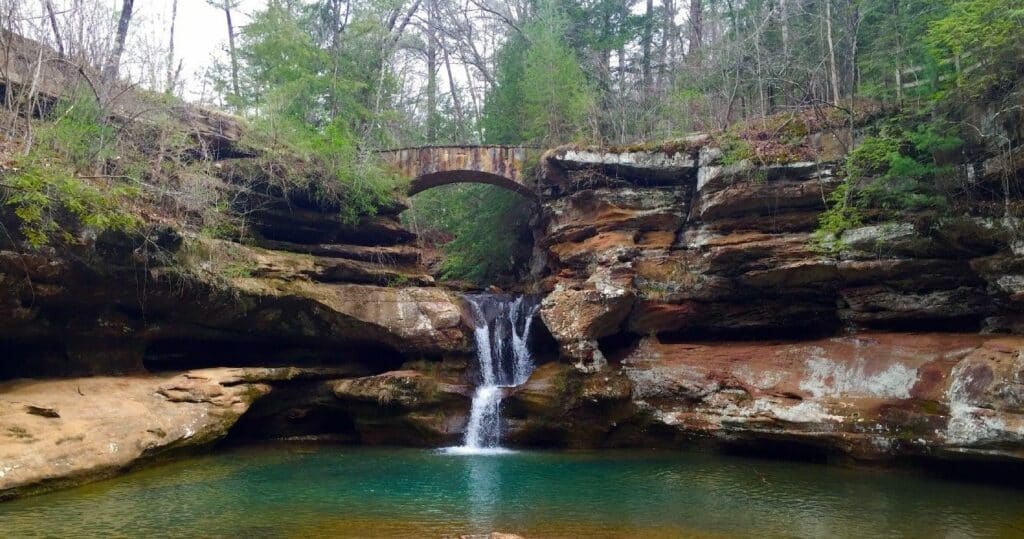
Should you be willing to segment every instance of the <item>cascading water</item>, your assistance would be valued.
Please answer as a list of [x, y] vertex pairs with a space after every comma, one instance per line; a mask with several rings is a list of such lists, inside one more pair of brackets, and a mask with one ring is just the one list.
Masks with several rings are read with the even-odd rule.
[[501, 424], [500, 417], [500, 404], [503, 397], [503, 388], [515, 387], [527, 381], [534, 367], [528, 344], [531, 329], [539, 304], [531, 298], [481, 294], [465, 296], [472, 310], [474, 322], [474, 331], [481, 381], [474, 393], [469, 419], [463, 445], [447, 450], [454, 453], [493, 453], [503, 451], [500, 445]]

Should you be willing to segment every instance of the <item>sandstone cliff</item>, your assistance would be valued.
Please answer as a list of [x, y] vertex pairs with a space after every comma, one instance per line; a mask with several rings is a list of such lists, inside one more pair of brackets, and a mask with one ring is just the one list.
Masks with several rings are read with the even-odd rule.
[[[829, 195], [839, 184], [848, 130], [808, 129], [782, 143], [769, 132], [762, 141], [769, 152], [735, 159], [721, 134], [698, 135], [661, 146], [626, 148], [561, 147], [546, 154], [536, 178], [535, 281], [523, 287], [544, 296], [534, 348], [540, 366], [525, 385], [505, 390], [506, 441], [515, 445], [571, 447], [681, 446], [697, 443], [794, 447], [867, 459], [901, 456], [1024, 459], [1024, 339], [1020, 338], [1024, 275], [1018, 222], [992, 206], [1020, 203], [980, 195], [958, 213], [875, 218], [843, 233], [841, 250], [826, 249], [812, 236]], [[476, 374], [467, 359], [473, 353], [459, 295], [436, 284], [423, 266], [414, 235], [401, 226], [402, 192], [371, 215], [345, 218], [343, 202], [323, 195], [325, 175], [315, 163], [248, 143], [243, 121], [212, 111], [176, 104], [162, 119], [185, 138], [182, 161], [130, 205], [141, 226], [130, 232], [105, 231], [72, 222], [63, 241], [31, 250], [19, 232], [20, 218], [8, 204], [0, 210], [0, 354], [0, 442], [0, 498], [90, 480], [155, 458], [229, 439], [325, 437], [352, 443], [434, 446], [455, 443], [462, 435]], [[1019, 193], [1020, 161], [982, 150], [967, 163], [978, 192], [1008, 180]], [[214, 206], [221, 221], [207, 219]]]
[[[578, 446], [680, 443], [700, 439], [717, 443], [788, 442], [872, 459], [903, 454], [1021, 458], [1024, 340], [978, 334], [1018, 333], [1022, 306], [1021, 239], [1017, 220], [993, 213], [984, 193], [955, 215], [904, 214], [895, 222], [876, 219], [842, 234], [842, 250], [824, 250], [813, 234], [829, 195], [840, 182], [841, 143], [849, 131], [832, 129], [790, 140], [788, 156], [728, 162], [717, 136], [699, 135], [662, 148], [615, 149], [564, 147], [551, 151], [540, 186], [544, 195], [537, 250], [548, 271], [539, 284], [546, 294], [540, 314], [574, 369], [547, 367], [509, 400], [517, 416], [514, 438], [526, 444], [541, 436]], [[980, 162], [960, 165], [989, 172], [973, 181], [980, 193], [995, 176], [1020, 179], [1020, 169], [991, 167]]]

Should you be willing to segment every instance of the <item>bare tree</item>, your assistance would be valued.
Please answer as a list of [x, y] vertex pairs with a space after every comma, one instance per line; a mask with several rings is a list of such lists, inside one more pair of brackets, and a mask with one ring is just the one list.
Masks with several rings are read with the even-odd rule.
[[176, 24], [178, 0], [173, 0], [172, 5], [168, 44], [166, 80], [165, 92], [169, 94], [173, 93], [182, 67], [181, 61], [175, 68], [175, 38]]
[[426, 11], [426, 23], [425, 27], [427, 80], [426, 86], [427, 98], [427, 142], [432, 143], [437, 141], [437, 127], [438, 120], [437, 97], [438, 92], [437, 75], [437, 32], [435, 26], [435, 6], [436, 0], [427, 0]]
[[227, 28], [229, 51], [228, 49], [231, 69], [231, 77], [232, 91], [234, 96], [240, 96], [239, 73], [239, 67], [236, 46], [236, 41], [235, 28], [232, 21], [232, 10], [238, 7], [242, 0], [207, 0], [208, 4], [222, 10], [225, 15]]
[[52, 0], [44, 0], [44, 7], [46, 11], [47, 17], [50, 24], [57, 49], [58, 54], [60, 58], [65, 58], [65, 51], [55, 12], [53, 5]]
[[840, 95], [838, 71], [836, 60], [833, 33], [831, 0], [824, 0], [825, 12], [826, 37], [828, 54], [829, 66], [832, 94], [832, 103], [835, 107], [840, 105]]
[[703, 44], [704, 25], [703, 8], [703, 4], [702, 0], [690, 0], [689, 21], [690, 30], [689, 41], [689, 55], [695, 59]]
[[114, 43], [113, 49], [103, 70], [103, 78], [107, 83], [111, 82], [117, 78], [120, 66], [121, 57], [123, 53], [130, 23], [133, 13], [134, 0], [123, 0], [117, 26], [117, 30]]
[[642, 41], [642, 74], [644, 95], [648, 96], [652, 85], [652, 46], [654, 22], [654, 5], [653, 0], [646, 0], [646, 7]]

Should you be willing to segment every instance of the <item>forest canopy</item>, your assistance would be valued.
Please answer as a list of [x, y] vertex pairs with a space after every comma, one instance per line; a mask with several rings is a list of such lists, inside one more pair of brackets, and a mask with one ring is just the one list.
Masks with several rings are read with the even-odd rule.
[[[325, 162], [351, 193], [352, 216], [372, 211], [393, 189], [396, 181], [374, 158], [374, 150], [428, 144], [524, 144], [548, 147], [563, 143], [621, 144], [677, 138], [696, 131], [725, 130], [742, 122], [814, 108], [852, 120], [865, 102], [896, 112], [858, 134], [864, 141], [846, 166], [848, 181], [822, 219], [822, 235], [834, 235], [858, 222], [860, 213], [871, 208], [893, 210], [946, 207], [953, 191], [935, 183], [948, 173], [931, 156], [958, 148], [968, 127], [957, 123], [955, 105], [967, 99], [980, 103], [1019, 83], [1024, 55], [1024, 0], [206, 0], [224, 15], [224, 48], [199, 80], [184, 80], [174, 40], [187, 39], [176, 16], [177, 0], [156, 31], [133, 0], [101, 2], [0, 0], [4, 29], [46, 42], [68, 59], [159, 92], [199, 94], [197, 99], [251, 119], [258, 141], [272, 141]], [[515, 243], [528, 236], [525, 202], [512, 193], [470, 186], [425, 193], [414, 200], [410, 218], [420, 230], [437, 230], [454, 239], [448, 243], [444, 275], [487, 283], [521, 265], [508, 263]], [[866, 187], [860, 178], [879, 176], [889, 180]]]

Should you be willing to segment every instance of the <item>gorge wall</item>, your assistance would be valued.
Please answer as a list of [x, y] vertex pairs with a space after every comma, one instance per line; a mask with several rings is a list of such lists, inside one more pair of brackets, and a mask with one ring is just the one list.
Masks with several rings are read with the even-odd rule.
[[521, 408], [518, 438], [526, 444], [541, 432], [574, 445], [683, 443], [701, 440], [713, 443], [790, 442], [862, 458], [887, 458], [902, 454], [1020, 459], [1024, 435], [1024, 340], [1019, 337], [1024, 271], [1019, 221], [990, 209], [1008, 202], [983, 195], [988, 187], [1009, 177], [1019, 183], [1020, 169], [997, 168], [990, 160], [968, 165], [982, 172], [973, 181], [978, 193], [969, 208], [946, 215], [906, 215], [899, 221], [876, 220], [843, 233], [841, 251], [825, 249], [813, 234], [829, 196], [841, 181], [843, 130], [828, 130], [789, 141], [787, 159], [728, 161], [716, 136], [701, 135], [673, 143], [670, 148], [609, 149], [568, 147], [553, 150], [539, 187], [545, 195], [538, 233], [538, 255], [549, 271], [540, 284], [546, 294], [540, 314], [573, 367], [548, 365], [513, 399]]
[[[532, 281], [522, 288], [544, 297], [532, 345], [540, 366], [523, 386], [507, 389], [503, 404], [507, 444], [551, 447], [676, 447], [697, 444], [794, 447], [873, 460], [903, 455], [1019, 461], [1024, 458], [1024, 339], [1021, 333], [1024, 271], [1018, 221], [992, 209], [1007, 202], [979, 195], [966, 211], [948, 215], [908, 215], [898, 221], [875, 221], [843, 233], [841, 250], [829, 251], [813, 238], [819, 215], [839, 182], [847, 132], [815, 129], [780, 144], [787, 158], [734, 160], [718, 135], [697, 135], [656, 148], [558, 148], [545, 155], [534, 184], [538, 196]], [[176, 176], [173, 193], [195, 184], [222, 195], [244, 226], [228, 234], [210, 234], [194, 225], [203, 203], [182, 210], [179, 200], [142, 207], [139, 232], [99, 232], [78, 225], [71, 242], [27, 251], [12, 208], [0, 207], [0, 315], [0, 440], [0, 499], [88, 480], [225, 439], [313, 438], [365, 444], [450, 445], [462, 438], [476, 374], [470, 365], [472, 325], [460, 296], [426, 274], [413, 234], [400, 225], [401, 197], [357, 221], [343, 219], [340, 205], [317, 194], [318, 171], [309, 163], [268, 159], [265, 150], [245, 144], [237, 119], [184, 106], [174, 111], [196, 146], [209, 150], [211, 167]], [[1019, 160], [988, 157], [970, 161], [978, 189], [1021, 176]], [[314, 180], [302, 185], [281, 184], [274, 179], [295, 169]]]

